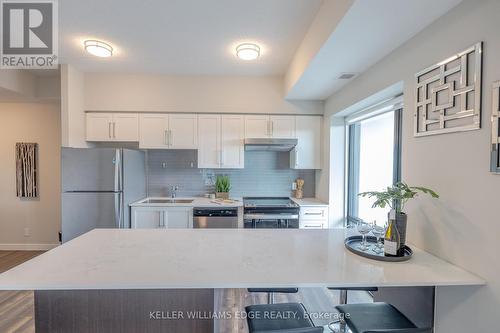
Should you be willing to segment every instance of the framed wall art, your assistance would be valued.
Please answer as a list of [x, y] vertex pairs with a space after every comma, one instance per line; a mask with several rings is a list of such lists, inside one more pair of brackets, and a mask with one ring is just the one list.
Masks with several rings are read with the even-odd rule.
[[491, 119], [492, 123], [491, 144], [491, 161], [490, 168], [491, 172], [498, 173], [500, 174], [500, 158], [499, 154], [500, 148], [500, 89], [500, 81], [498, 81], [493, 83], [492, 102], [492, 114]]
[[415, 75], [415, 98], [414, 133], [415, 137], [479, 129], [481, 125], [481, 78], [482, 56], [482, 41], [453, 56], [423, 70]]
[[17, 196], [21, 198], [33, 198], [38, 197], [39, 193], [38, 184], [37, 166], [38, 162], [38, 143], [16, 143], [16, 184]]

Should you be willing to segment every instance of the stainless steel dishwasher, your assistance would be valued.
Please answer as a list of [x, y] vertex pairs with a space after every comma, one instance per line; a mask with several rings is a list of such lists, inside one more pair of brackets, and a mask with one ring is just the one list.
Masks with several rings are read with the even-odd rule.
[[238, 228], [238, 208], [234, 207], [225, 208], [221, 207], [205, 207], [201, 208], [195, 207], [193, 210], [193, 228]]

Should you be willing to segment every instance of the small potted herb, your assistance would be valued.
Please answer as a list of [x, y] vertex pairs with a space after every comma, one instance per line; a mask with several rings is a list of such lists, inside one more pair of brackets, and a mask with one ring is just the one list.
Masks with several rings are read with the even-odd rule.
[[375, 198], [375, 202], [373, 203], [372, 208], [380, 207], [381, 208], [390, 207], [389, 218], [396, 220], [396, 226], [400, 234], [401, 241], [401, 245], [404, 246], [406, 240], [407, 216], [404, 210], [406, 203], [417, 196], [419, 192], [429, 195], [434, 198], [439, 198], [438, 194], [432, 190], [424, 187], [410, 186], [403, 182], [399, 182], [394, 185], [381, 192], [376, 191], [362, 192], [357, 195], [364, 197]]
[[231, 185], [229, 176], [225, 176], [219, 175], [216, 179], [215, 185], [216, 191], [216, 198], [224, 199], [228, 199], [229, 197], [229, 192], [231, 188]]

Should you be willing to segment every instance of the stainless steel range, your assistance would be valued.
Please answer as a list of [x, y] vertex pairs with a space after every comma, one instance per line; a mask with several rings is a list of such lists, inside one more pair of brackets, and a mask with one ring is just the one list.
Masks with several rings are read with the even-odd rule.
[[244, 208], [244, 228], [299, 228], [299, 213], [300, 209], [298, 205], [287, 197], [248, 197], [243, 198]]

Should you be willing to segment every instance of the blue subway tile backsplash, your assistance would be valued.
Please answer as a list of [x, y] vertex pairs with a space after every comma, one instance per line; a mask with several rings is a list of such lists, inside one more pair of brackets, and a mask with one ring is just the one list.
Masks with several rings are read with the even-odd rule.
[[314, 197], [315, 191], [315, 170], [295, 170], [289, 168], [289, 152], [255, 151], [245, 152], [245, 169], [197, 169], [197, 150], [149, 150], [147, 154], [148, 172], [148, 196], [170, 196], [169, 185], [179, 185], [178, 196], [200, 196], [206, 193], [214, 192], [213, 183], [216, 175], [222, 174], [230, 176], [232, 187], [230, 194], [232, 197], [255, 196], [292, 196], [291, 188], [293, 181], [298, 178], [305, 179], [304, 196], [309, 197]]

